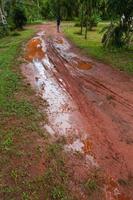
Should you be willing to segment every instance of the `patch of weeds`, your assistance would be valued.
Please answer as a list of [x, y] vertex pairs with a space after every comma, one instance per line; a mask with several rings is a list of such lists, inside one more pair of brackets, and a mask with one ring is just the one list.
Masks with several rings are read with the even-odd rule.
[[96, 180], [92, 179], [90, 179], [86, 182], [85, 187], [86, 189], [89, 194], [91, 194], [99, 189], [99, 187]]
[[10, 132], [6, 132], [2, 131], [4, 132], [0, 132], [0, 150], [4, 151], [8, 151], [11, 150], [11, 149], [13, 145], [13, 136], [14, 134], [13, 133], [9, 131]]
[[37, 125], [39, 124], [34, 121], [31, 121], [30, 125], [29, 123], [28, 126], [26, 128], [27, 130], [32, 131], [37, 131], [41, 128]]
[[52, 168], [50, 168], [46, 170], [44, 176], [44, 182], [50, 184], [53, 182], [54, 176], [54, 172]]
[[8, 45], [0, 45], [0, 49], [7, 48], [10, 46]]
[[63, 181], [67, 180], [68, 176], [68, 175], [65, 171], [61, 171], [60, 170], [59, 175], [62, 180]]
[[51, 191], [53, 186], [54, 187], [57, 185], [64, 184], [64, 188], [66, 186], [67, 180], [68, 177], [66, 172], [65, 170], [58, 167], [57, 166], [56, 164], [54, 167], [52, 165], [51, 168], [47, 169], [44, 175], [44, 179], [43, 177], [44, 182], [46, 185], [47, 189]]
[[22, 35], [18, 32], [14, 32], [10, 35], [13, 36], [19, 36]]
[[49, 157], [57, 157], [62, 150], [62, 145], [61, 144], [57, 144], [56, 143], [48, 145], [47, 149], [47, 153]]
[[46, 161], [47, 169], [45, 172], [43, 179], [46, 191], [47, 197], [48, 200], [65, 200], [72, 199], [71, 196], [70, 192], [68, 188], [68, 177], [67, 169], [65, 165], [64, 154], [62, 144], [58, 143], [54, 143], [49, 145], [48, 145], [46, 149]]
[[[40, 132], [39, 124], [42, 119], [42, 115], [40, 113], [36, 108], [38, 106], [39, 100], [33, 99], [33, 93], [27, 86], [25, 87], [23, 86], [22, 77], [20, 73], [19, 61], [17, 61], [18, 55], [23, 42], [32, 36], [35, 31], [31, 30], [27, 30], [22, 32], [21, 31], [21, 35], [15, 35], [18, 37], [11, 36], [1, 39], [0, 40], [0, 123], [0, 165], [2, 176], [0, 179], [1, 183], [0, 184], [0, 199], [13, 200], [19, 199], [24, 200], [32, 199], [36, 200], [40, 200], [40, 194], [37, 194], [37, 192], [41, 193], [40, 189], [42, 183], [41, 182], [38, 188], [38, 181], [33, 186], [31, 183], [31, 188], [26, 187], [25, 182], [32, 182], [33, 180], [29, 173], [29, 160], [27, 157], [28, 153], [31, 154], [35, 153], [35, 148], [32, 144], [36, 137], [38, 137], [37, 133]], [[4, 185], [1, 185], [3, 183], [4, 181]]]
[[44, 129], [40, 127], [37, 121], [32, 121], [26, 126], [26, 130], [28, 131], [37, 132], [39, 135], [40, 136], [44, 139], [47, 139], [48, 138], [48, 134]]
[[9, 148], [13, 145], [13, 141], [12, 136], [10, 136], [3, 142], [2, 147], [4, 150], [9, 150]]
[[31, 200], [30, 196], [28, 192], [23, 192], [22, 195], [22, 200]]
[[57, 186], [55, 186], [51, 191], [51, 198], [54, 200], [68, 200], [68, 198], [65, 189], [64, 191], [64, 187], [61, 185]]
[[25, 152], [23, 151], [18, 151], [18, 149], [16, 153], [15, 151], [15, 156], [19, 158], [22, 157], [26, 156], [25, 155]]
[[16, 183], [19, 175], [18, 176], [18, 171], [16, 170], [12, 170], [11, 172], [11, 176], [15, 183]]
[[14, 195], [19, 193], [21, 190], [18, 186], [12, 187], [14, 186], [3, 186], [5, 187], [1, 187], [0, 190], [0, 194], [2, 195], [3, 199], [9, 200], [14, 199]]
[[19, 185], [19, 183], [21, 183], [23, 179], [24, 179], [29, 176], [28, 175], [28, 174], [26, 170], [25, 169], [17, 168], [16, 169], [12, 169], [10, 175], [12, 179], [15, 183]]
[[103, 188], [104, 180], [100, 171], [96, 169], [95, 171], [94, 169], [91, 173], [89, 178], [84, 185], [85, 189], [88, 194], [88, 195], [93, 196], [98, 195], [100, 191], [102, 197], [102, 193], [103, 189], [102, 191]]
[[18, 75], [6, 68], [5, 68], [0, 75], [0, 85], [1, 83], [0, 92], [0, 98], [2, 99], [12, 97], [14, 92], [18, 91], [20, 88], [20, 79]]
[[6, 103], [5, 111], [10, 115], [14, 115], [13, 114], [18, 116], [19, 117], [32, 117], [36, 116], [37, 111], [36, 110], [34, 106], [33, 108], [33, 105], [27, 101], [25, 100], [21, 101], [11, 100], [7, 102]]

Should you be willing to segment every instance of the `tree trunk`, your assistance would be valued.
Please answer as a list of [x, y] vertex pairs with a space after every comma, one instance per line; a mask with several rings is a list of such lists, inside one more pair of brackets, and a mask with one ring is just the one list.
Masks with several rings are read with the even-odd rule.
[[89, 11], [88, 4], [88, 0], [86, 2], [86, 22], [85, 35], [85, 39], [87, 39], [88, 33], [88, 25]]
[[83, 10], [84, 8], [82, 3], [81, 14], [81, 36], [83, 33]]
[[88, 24], [89, 26], [89, 30], [91, 28], [91, 24], [89, 24], [89, 17], [91, 21], [91, 19], [93, 10], [92, 1], [93, 0], [87, 0], [86, 3], [86, 26], [85, 35], [85, 39], [87, 39], [88, 33]]
[[4, 25], [8, 24], [7, 23], [4, 10], [3, 0], [0, 0], [0, 22]]

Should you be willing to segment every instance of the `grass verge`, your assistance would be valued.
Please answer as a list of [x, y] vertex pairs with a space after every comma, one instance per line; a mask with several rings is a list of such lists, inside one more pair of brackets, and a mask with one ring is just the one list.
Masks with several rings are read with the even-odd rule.
[[117, 68], [121, 70], [121, 71], [125, 71], [131, 73], [133, 73], [133, 47], [128, 50], [126, 49], [115, 50], [117, 49], [110, 50], [103, 48], [102, 43], [101, 45], [102, 35], [101, 31], [107, 24], [107, 22], [102, 22], [92, 31], [88, 31], [88, 39], [86, 40], [85, 41], [84, 36], [80, 35], [80, 28], [74, 26], [74, 23], [65, 23], [63, 24], [63, 28], [64, 32], [69, 39], [77, 46], [90, 56], [108, 64], [112, 65], [112, 66]]
[[30, 87], [23, 78], [20, 72], [20, 62], [18, 58], [21, 54], [21, 47], [35, 32], [34, 30], [30, 29], [9, 36], [0, 40], [0, 200], [39, 200], [43, 199], [50, 200], [66, 200], [71, 199], [68, 191], [67, 182], [67, 174], [65, 166], [62, 148], [59, 143], [50, 143], [48, 136], [44, 129], [41, 129], [40, 122], [47, 123], [47, 118], [46, 113], [41, 113], [38, 108], [47, 106], [48, 104], [35, 95], [34, 91]]

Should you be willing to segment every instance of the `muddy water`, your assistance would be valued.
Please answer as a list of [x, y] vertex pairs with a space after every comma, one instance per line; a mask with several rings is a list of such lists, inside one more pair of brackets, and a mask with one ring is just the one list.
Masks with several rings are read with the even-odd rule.
[[[89, 135], [87, 131], [87, 124], [84, 120], [81, 114], [77, 105], [73, 101], [71, 95], [67, 92], [65, 84], [61, 78], [56, 77], [57, 72], [55, 66], [50, 61], [47, 55], [47, 51], [44, 37], [39, 36], [34, 38], [28, 43], [26, 51], [25, 59], [30, 62], [24, 69], [26, 74], [30, 74], [29, 78], [32, 85], [36, 87], [38, 94], [48, 102], [49, 106], [48, 110], [49, 118], [49, 124], [45, 128], [54, 136], [67, 136], [73, 142], [70, 144], [66, 145], [65, 149], [70, 149], [76, 151], [87, 152], [89, 148], [88, 147], [86, 142]], [[70, 54], [67, 58], [69, 59], [76, 55]], [[68, 48], [63, 46], [62, 46], [64, 50]], [[63, 39], [61, 41], [63, 44]], [[31, 79], [32, 76], [32, 81]], [[60, 40], [59, 43], [60, 44]]]
[[[81, 57], [74, 51], [71, 50], [71, 46], [63, 36], [54, 35], [51, 40], [44, 32], [40, 32], [37, 36], [30, 41], [27, 45], [25, 58], [28, 63], [22, 67], [23, 73], [27, 76], [28, 80], [40, 96], [48, 102], [49, 106], [48, 110], [49, 120], [49, 124], [45, 127], [53, 137], [65, 137], [67, 143], [64, 147], [65, 151], [70, 152], [81, 152], [84, 156], [85, 162], [92, 165], [93, 167], [98, 168], [102, 166], [109, 176], [105, 185], [106, 200], [130, 200], [120, 190], [117, 180], [121, 175], [125, 177], [128, 171], [132, 170], [133, 163], [130, 159], [133, 151], [131, 149], [132, 147], [118, 141], [123, 140], [125, 136], [120, 136], [122, 131], [126, 129], [131, 138], [130, 132], [132, 129], [130, 112], [128, 111], [132, 109], [132, 97], [127, 91], [122, 97], [120, 80], [119, 85], [115, 85], [116, 89], [113, 88], [113, 80], [114, 76], [110, 71], [111, 80], [108, 80], [108, 72], [104, 71], [104, 77], [100, 70], [101, 66], [89, 59]], [[126, 160], [125, 154], [129, 156]], [[125, 125], [127, 119], [129, 123]]]

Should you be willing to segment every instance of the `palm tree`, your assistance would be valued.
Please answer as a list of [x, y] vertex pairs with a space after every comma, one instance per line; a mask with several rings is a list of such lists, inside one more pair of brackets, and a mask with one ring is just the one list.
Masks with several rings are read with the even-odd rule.
[[104, 46], [108, 47], [110, 46], [121, 47], [125, 45], [128, 46], [130, 43], [132, 33], [133, 23], [133, 0], [108, 0], [107, 2], [108, 10], [109, 14], [110, 12], [111, 18], [112, 20], [110, 25], [105, 33], [102, 41], [104, 45]]

